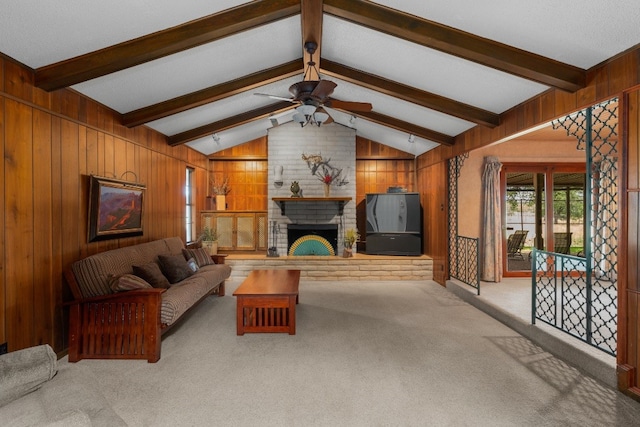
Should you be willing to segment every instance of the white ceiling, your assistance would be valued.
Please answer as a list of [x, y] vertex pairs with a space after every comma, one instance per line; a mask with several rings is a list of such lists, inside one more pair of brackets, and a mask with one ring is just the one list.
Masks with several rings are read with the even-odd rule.
[[[472, 0], [449, 0], [445, 2], [418, 2], [414, 0], [389, 0], [376, 3], [578, 67], [588, 69], [640, 43], [640, 8], [636, 0], [561, 2], [550, 0], [494, 0], [487, 2]], [[5, 0], [0, 7], [0, 52], [34, 69], [68, 59], [241, 5], [246, 1], [216, 0], [112, 0], [105, 2], [78, 0]], [[266, 25], [120, 71], [73, 85], [74, 89], [122, 114], [292, 61], [302, 56], [301, 17], [296, 15]], [[323, 17], [320, 68], [324, 59], [499, 114], [546, 90], [548, 86], [382, 33], [324, 13]], [[289, 97], [288, 86], [302, 79], [302, 74], [235, 95], [215, 102], [147, 123], [150, 127], [170, 136], [272, 104], [272, 99], [252, 95], [257, 92]], [[339, 84], [332, 96], [341, 101], [371, 102], [374, 111], [449, 136], [456, 136], [477, 124], [328, 76], [322, 76]], [[329, 110], [336, 123], [355, 128], [360, 136], [418, 155], [439, 145], [435, 142], [419, 137], [413, 145], [408, 143], [409, 134], [359, 117], [351, 124], [351, 114]], [[219, 143], [208, 135], [186, 143], [206, 155], [265, 135], [273, 124], [267, 118], [219, 131]], [[280, 123], [288, 121], [290, 114], [278, 117]]]

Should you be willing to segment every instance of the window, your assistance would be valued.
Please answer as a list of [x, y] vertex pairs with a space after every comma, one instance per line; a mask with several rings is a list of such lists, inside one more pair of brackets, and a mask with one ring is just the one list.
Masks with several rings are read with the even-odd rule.
[[195, 172], [194, 168], [186, 167], [185, 194], [186, 208], [185, 215], [185, 224], [186, 230], [185, 239], [187, 243], [196, 240], [195, 233], [195, 209], [194, 202], [195, 198], [194, 191], [194, 180]]

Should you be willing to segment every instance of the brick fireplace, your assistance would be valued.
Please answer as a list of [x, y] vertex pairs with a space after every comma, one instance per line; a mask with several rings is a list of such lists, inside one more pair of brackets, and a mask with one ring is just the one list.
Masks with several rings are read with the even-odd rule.
[[[356, 133], [354, 129], [333, 123], [319, 127], [309, 126], [302, 128], [297, 123], [288, 123], [270, 129], [268, 137], [268, 198], [269, 202], [268, 217], [271, 232], [269, 234], [269, 247], [275, 246], [279, 255], [287, 255], [290, 244], [288, 237], [288, 224], [301, 225], [329, 224], [337, 229], [336, 254], [342, 252], [343, 231], [348, 228], [356, 228], [356, 209], [355, 202], [356, 194], [355, 179]], [[331, 165], [342, 169], [346, 184], [331, 187], [331, 197], [350, 197], [352, 201], [346, 202], [341, 210], [339, 204], [324, 197], [324, 187], [321, 181], [313, 175], [306, 162], [301, 159], [303, 155], [319, 154], [326, 160], [331, 158]], [[293, 181], [298, 181], [303, 198], [315, 199], [287, 203], [284, 215], [280, 205], [272, 201], [272, 198], [287, 198], [291, 196], [290, 187]]]

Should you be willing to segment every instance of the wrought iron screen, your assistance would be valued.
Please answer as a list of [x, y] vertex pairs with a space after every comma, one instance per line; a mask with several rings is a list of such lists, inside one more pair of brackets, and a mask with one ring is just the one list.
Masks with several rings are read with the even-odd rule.
[[[587, 270], [588, 263], [586, 258], [538, 250], [534, 248], [532, 257], [534, 273], [532, 277], [532, 323], [540, 320], [553, 326], [614, 356], [616, 347], [616, 332], [610, 328], [617, 315], [616, 305], [611, 303], [616, 299], [617, 291], [607, 286], [589, 285]], [[601, 296], [595, 299], [591, 297], [597, 287]], [[597, 312], [598, 316], [593, 316], [591, 312]]]
[[[619, 212], [618, 199], [619, 156], [618, 145], [618, 99], [612, 99], [553, 122], [553, 128], [563, 128], [578, 139], [577, 149], [585, 149], [587, 169], [586, 200], [586, 224], [584, 258], [578, 258], [538, 251], [533, 266], [534, 300], [532, 317], [548, 322], [606, 352], [616, 355], [617, 321], [618, 216]], [[553, 308], [549, 280], [562, 277], [561, 289], [568, 289], [561, 292], [560, 307]], [[560, 322], [549, 320], [553, 309], [564, 314]], [[541, 299], [537, 291], [545, 294], [548, 290], [550, 297]], [[583, 264], [578, 263], [577, 259], [583, 259]], [[555, 271], [552, 275], [552, 266]]]
[[476, 289], [478, 295], [480, 294], [479, 249], [479, 238], [473, 238], [461, 236], [456, 236], [456, 257], [457, 263], [454, 276], [453, 271], [451, 276]]
[[458, 179], [460, 175], [460, 171], [469, 154], [466, 153], [449, 160], [448, 178], [449, 182], [449, 237], [448, 241], [449, 263], [449, 275], [477, 289], [477, 294], [480, 295], [479, 252], [479, 239], [460, 236], [458, 234]]
[[457, 276], [457, 242], [456, 240], [458, 228], [458, 189], [457, 185], [461, 167], [462, 167], [463, 160], [459, 156], [448, 160], [448, 187], [449, 193], [448, 238], [449, 270], [450, 276], [454, 277]]

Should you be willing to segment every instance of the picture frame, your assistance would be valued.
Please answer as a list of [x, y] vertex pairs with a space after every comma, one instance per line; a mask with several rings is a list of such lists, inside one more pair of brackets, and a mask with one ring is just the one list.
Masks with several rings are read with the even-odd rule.
[[144, 235], [143, 234], [144, 200], [146, 186], [138, 183], [90, 175], [90, 184], [89, 208], [88, 213], [89, 219], [88, 242]]

